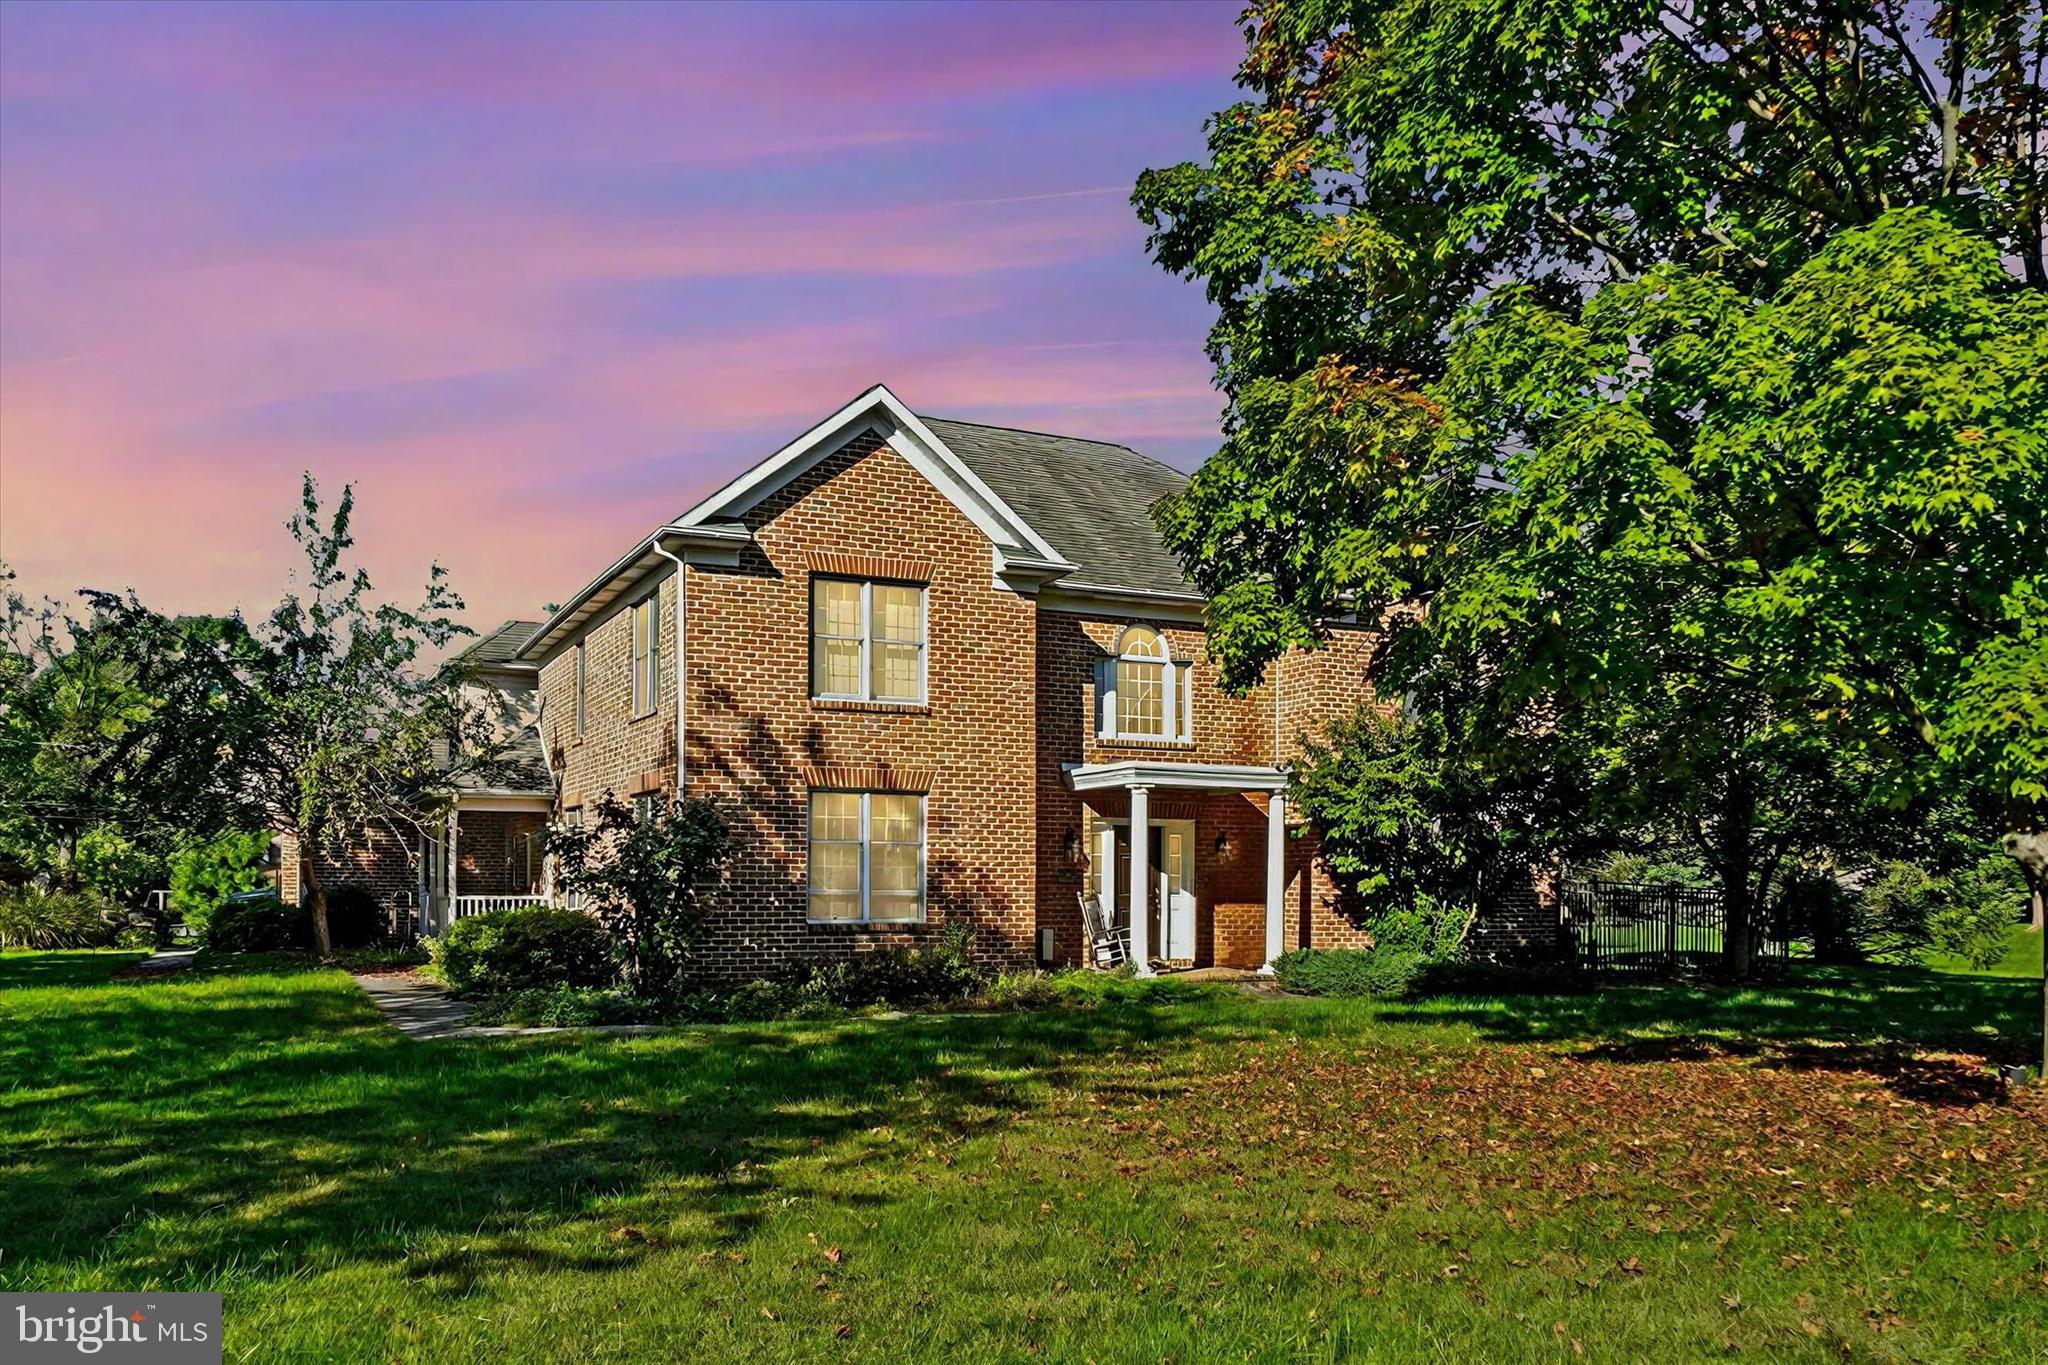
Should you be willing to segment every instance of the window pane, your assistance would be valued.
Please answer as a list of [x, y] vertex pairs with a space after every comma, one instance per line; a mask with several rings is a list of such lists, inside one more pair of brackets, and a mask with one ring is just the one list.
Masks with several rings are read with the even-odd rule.
[[918, 871], [919, 851], [915, 844], [878, 844], [872, 848], [870, 862], [870, 884], [872, 892], [878, 896], [887, 892], [904, 892], [915, 893], [919, 885]]
[[917, 642], [921, 640], [921, 589], [878, 584], [873, 589], [874, 639], [901, 642]]
[[1141, 628], [1133, 628], [1126, 631], [1122, 638], [1121, 653], [1126, 656], [1136, 656], [1153, 659], [1164, 659], [1165, 649], [1163, 639], [1157, 633]]
[[848, 696], [860, 694], [860, 647], [858, 642], [820, 639], [816, 643], [813, 658], [813, 690], [815, 694]]
[[914, 795], [876, 794], [870, 798], [871, 838], [876, 842], [907, 842], [915, 844], [922, 840], [919, 825], [919, 798]]
[[880, 921], [903, 920], [914, 920], [920, 917], [919, 901], [915, 893], [876, 893], [872, 898], [872, 919]]
[[811, 886], [816, 890], [857, 894], [859, 889], [860, 865], [860, 846], [856, 843], [841, 843], [819, 842], [811, 846]]
[[813, 630], [822, 635], [857, 638], [861, 634], [860, 615], [861, 584], [842, 580], [814, 579]]
[[860, 797], [855, 793], [817, 792], [811, 796], [811, 836], [813, 840], [843, 840], [858, 841], [860, 834]]
[[1163, 664], [1122, 662], [1118, 664], [1116, 697], [1118, 714], [1117, 729], [1120, 734], [1142, 736], [1164, 736]]
[[872, 646], [873, 695], [878, 698], [900, 700], [917, 700], [921, 698], [920, 673], [920, 648], [914, 644], [878, 643]]
[[810, 900], [810, 918], [817, 920], [856, 920], [860, 918], [860, 905], [858, 894], [826, 893], [812, 893]]

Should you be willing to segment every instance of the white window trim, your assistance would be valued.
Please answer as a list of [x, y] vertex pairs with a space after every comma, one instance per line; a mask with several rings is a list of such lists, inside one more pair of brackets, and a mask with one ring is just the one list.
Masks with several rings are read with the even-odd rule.
[[[928, 696], [929, 646], [929, 585], [886, 580], [856, 579], [836, 574], [816, 574], [811, 578], [808, 637], [811, 698], [815, 700], [865, 702], [887, 705], [924, 705]], [[879, 584], [916, 590], [919, 604], [918, 675], [916, 697], [877, 696], [873, 693], [872, 654], [874, 641], [873, 590]], [[857, 583], [860, 587], [859, 690], [850, 694], [816, 691], [816, 658], [819, 635], [817, 619], [817, 588], [819, 582]], [[837, 641], [853, 637], [831, 636]]]
[[[806, 922], [815, 925], [879, 924], [884, 926], [925, 923], [927, 906], [928, 847], [927, 795], [917, 793], [918, 861], [916, 912], [912, 917], [876, 918], [872, 912], [870, 868], [873, 842], [871, 835], [871, 799], [875, 796], [906, 796], [912, 793], [856, 791], [843, 788], [812, 788], [806, 802]], [[859, 869], [859, 901], [861, 913], [858, 919], [820, 918], [812, 915], [810, 909], [817, 890], [812, 879], [816, 863], [812, 855], [814, 821], [811, 806], [818, 795], [854, 795], [860, 798]]]
[[587, 725], [587, 656], [586, 641], [579, 640], [575, 645], [574, 670], [574, 700], [573, 731], [575, 740], [584, 739]]
[[[1166, 633], [1148, 626], [1132, 625], [1119, 634], [1116, 651], [1098, 664], [1098, 739], [1116, 742], [1193, 744], [1193, 662], [1174, 659]], [[1117, 689], [1119, 667], [1125, 662], [1162, 665], [1162, 734], [1127, 732], [1120, 729]], [[1158, 638], [1162, 649], [1159, 657], [1131, 654], [1125, 648], [1126, 639], [1136, 630], [1144, 630]]]
[[[656, 713], [660, 708], [660, 656], [659, 629], [661, 621], [659, 587], [634, 602], [628, 611], [629, 683], [629, 702], [632, 719], [637, 720]], [[647, 610], [647, 644], [645, 657], [648, 677], [646, 704], [641, 706], [640, 684], [641, 658], [636, 637], [641, 609]]]

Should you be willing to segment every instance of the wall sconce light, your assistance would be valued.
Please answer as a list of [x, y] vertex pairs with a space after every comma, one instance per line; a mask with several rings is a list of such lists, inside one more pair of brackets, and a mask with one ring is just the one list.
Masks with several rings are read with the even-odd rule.
[[1214, 850], [1219, 859], [1227, 861], [1234, 857], [1236, 849], [1234, 841], [1229, 831], [1225, 831], [1218, 834], [1214, 842]]
[[1084, 842], [1078, 830], [1070, 829], [1065, 834], [1063, 840], [1063, 849], [1066, 857], [1071, 864], [1077, 867], [1085, 867], [1087, 860]]

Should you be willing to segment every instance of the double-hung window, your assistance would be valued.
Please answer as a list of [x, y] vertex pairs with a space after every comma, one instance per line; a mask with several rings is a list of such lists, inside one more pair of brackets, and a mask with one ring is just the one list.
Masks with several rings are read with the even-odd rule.
[[586, 642], [579, 640], [575, 646], [574, 662], [573, 731], [575, 738], [579, 740], [584, 737], [587, 721], [587, 682], [588, 676]]
[[632, 652], [632, 713], [635, 718], [652, 713], [655, 708], [659, 691], [659, 656], [658, 643], [659, 595], [657, 590], [634, 605], [631, 610]]
[[924, 918], [925, 846], [925, 798], [916, 794], [814, 790], [809, 797], [809, 919], [821, 922], [918, 922]]
[[811, 627], [811, 693], [821, 699], [921, 703], [925, 698], [926, 594], [921, 586], [815, 576], [812, 580]]
[[1145, 627], [1132, 625], [1120, 635], [1114, 656], [1100, 661], [1097, 672], [1098, 736], [1103, 739], [1191, 743], [1193, 727], [1192, 663], [1173, 659], [1163, 634]]

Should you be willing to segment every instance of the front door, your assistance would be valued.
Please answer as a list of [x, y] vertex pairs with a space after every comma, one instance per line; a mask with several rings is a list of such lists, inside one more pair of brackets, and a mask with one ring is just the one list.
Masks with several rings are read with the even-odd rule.
[[[1152, 889], [1147, 906], [1149, 940], [1153, 957], [1165, 961], [1194, 961], [1196, 954], [1196, 910], [1194, 884], [1194, 822], [1187, 820], [1152, 820], [1147, 844], [1148, 884]], [[1113, 923], [1128, 924], [1128, 901], [1130, 847], [1127, 824], [1119, 824], [1115, 830], [1116, 848], [1115, 876], [1107, 896], [1114, 908]]]

